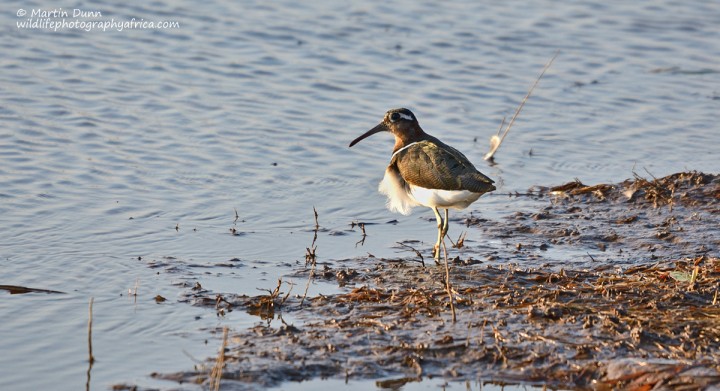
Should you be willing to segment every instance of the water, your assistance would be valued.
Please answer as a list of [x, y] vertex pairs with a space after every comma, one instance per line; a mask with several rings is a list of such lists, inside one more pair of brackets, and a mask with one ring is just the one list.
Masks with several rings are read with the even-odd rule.
[[[318, 2], [299, 4], [287, 1], [235, 4], [158, 1], [147, 4], [9, 2], [0, 18], [0, 283], [63, 291], [64, 295], [2, 293], [0, 304], [0, 389], [80, 389], [87, 383], [86, 323], [89, 297], [95, 297], [93, 339], [97, 363], [92, 367], [90, 387], [99, 390], [121, 382], [157, 385], [147, 374], [187, 369], [216, 350], [218, 327], [245, 328], [258, 320], [236, 312], [225, 318], [177, 301], [183, 285], [198, 282], [214, 290], [256, 294], [258, 288], [270, 288], [301, 261], [312, 239], [313, 205], [318, 211], [323, 229], [317, 241], [319, 259], [329, 261], [373, 254], [380, 256], [408, 255], [393, 244], [406, 239], [435, 240], [431, 211], [418, 209], [409, 217], [389, 213], [376, 189], [393, 146], [389, 135], [377, 135], [348, 150], [347, 143], [380, 121], [385, 110], [403, 105], [414, 111], [425, 130], [459, 149], [499, 184], [498, 193], [522, 191], [535, 184], [560, 184], [576, 177], [587, 183], [620, 181], [646, 169], [657, 176], [683, 170], [719, 171], [717, 147], [720, 143], [720, 8], [713, 2], [664, 1], [626, 4], [589, 1], [566, 4], [544, 1], [530, 4], [455, 2], [439, 6], [434, 2]], [[179, 29], [42, 30], [17, 28], [19, 10], [61, 8], [72, 13], [73, 8], [103, 13], [99, 20], [178, 21]], [[545, 63], [558, 48], [562, 52], [526, 106], [491, 168], [481, 161], [488, 141], [505, 115], [509, 117]], [[485, 196], [469, 210], [495, 220], [519, 207], [505, 196]], [[369, 222], [366, 244], [355, 247], [361, 236], [351, 221]], [[239, 267], [217, 266], [237, 257]], [[138, 298], [127, 295], [138, 283]], [[336, 289], [317, 284], [315, 292]], [[156, 294], [169, 300], [156, 305]], [[471, 231], [468, 240], [483, 240]]]

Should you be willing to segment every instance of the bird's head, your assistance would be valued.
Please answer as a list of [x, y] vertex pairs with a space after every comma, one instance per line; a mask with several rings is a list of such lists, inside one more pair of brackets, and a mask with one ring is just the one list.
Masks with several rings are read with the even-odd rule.
[[415, 141], [419, 140], [425, 135], [424, 131], [420, 128], [419, 124], [414, 114], [409, 110], [405, 108], [400, 108], [387, 111], [381, 123], [368, 131], [351, 142], [349, 146], [351, 147], [366, 138], [374, 134], [385, 131], [392, 133], [395, 137], [396, 141], [396, 149]]

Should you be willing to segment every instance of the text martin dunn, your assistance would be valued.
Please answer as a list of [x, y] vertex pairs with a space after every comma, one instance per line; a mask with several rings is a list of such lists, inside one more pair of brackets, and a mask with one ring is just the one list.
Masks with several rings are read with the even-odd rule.
[[38, 8], [33, 10], [32, 8], [30, 17], [45, 18], [67, 18], [71, 17], [76, 18], [82, 17], [83, 18], [87, 18], [91, 17], [95, 18], [102, 17], [101, 11], [87, 11], [80, 9], [73, 9], [72, 14], [68, 11], [61, 8], [57, 8], [52, 10], [47, 10]]

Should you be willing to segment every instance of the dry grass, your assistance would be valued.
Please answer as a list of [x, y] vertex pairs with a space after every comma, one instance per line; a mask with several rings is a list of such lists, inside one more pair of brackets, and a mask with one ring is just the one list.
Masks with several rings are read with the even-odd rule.
[[307, 283], [305, 289], [300, 305], [304, 303], [310, 285], [313, 279], [314, 278], [317, 260], [316, 252], [317, 248], [316, 244], [318, 232], [320, 228], [318, 220], [318, 212], [313, 205], [313, 210], [315, 219], [314, 234], [311, 246], [306, 248], [305, 262], [305, 266], [311, 265]]
[[214, 365], [210, 373], [209, 378], [209, 389], [216, 391], [219, 390], [223, 372], [223, 368], [225, 367], [225, 353], [227, 346], [228, 329], [226, 325], [223, 329], [223, 335], [222, 344]]
[[[232, 355], [221, 358], [234, 369], [224, 376], [263, 385], [267, 381], [302, 379], [315, 376], [374, 376], [389, 372], [406, 376], [443, 376], [447, 378], [490, 377], [501, 380], [537, 383], [566, 388], [586, 388], [596, 383], [606, 389], [620, 389], [631, 385], [645, 389], [665, 385], [667, 389], [695, 389], [720, 382], [720, 322], [720, 311], [716, 299], [720, 277], [720, 258], [703, 256], [660, 264], [641, 265], [621, 271], [613, 269], [548, 271], [511, 268], [455, 266], [449, 269], [453, 283], [452, 291], [459, 316], [456, 323], [445, 323], [442, 315], [453, 311], [446, 284], [438, 284], [444, 272], [403, 263], [366, 272], [369, 280], [384, 282], [375, 287], [362, 286], [347, 293], [313, 298], [309, 307], [300, 308], [298, 300], [289, 299], [284, 308], [306, 318], [302, 327], [282, 325], [278, 328], [258, 326], [246, 331], [247, 339], [252, 342], [231, 347]], [[262, 298], [252, 298], [239, 306], [250, 307]], [[645, 363], [623, 362], [627, 357], [642, 358]], [[409, 280], [416, 281], [413, 287], [406, 287]]]
[[449, 298], [450, 303], [451, 315], [452, 322], [456, 323], [457, 319], [453, 294], [452, 287], [450, 280], [450, 272], [446, 245], [443, 237], [442, 244], [444, 258], [445, 274], [445, 288]]
[[88, 368], [86, 374], [86, 391], [90, 390], [91, 371], [95, 360], [93, 353], [92, 344], [92, 334], [93, 312], [93, 307], [94, 299], [95, 298], [91, 297], [89, 303], [88, 331], [87, 333], [88, 337]]
[[[224, 358], [227, 369], [223, 378], [253, 383], [259, 387], [319, 377], [371, 378], [397, 376], [410, 379], [440, 376], [449, 379], [481, 378], [576, 389], [699, 389], [720, 385], [720, 258], [711, 253], [718, 248], [716, 219], [720, 197], [720, 178], [698, 173], [680, 173], [661, 178], [627, 181], [619, 184], [588, 186], [577, 180], [562, 186], [541, 189], [535, 193], [543, 208], [539, 213], [514, 216], [512, 222], [477, 222], [487, 229], [503, 235], [502, 229], [510, 228], [508, 249], [491, 249], [502, 257], [497, 262], [448, 260], [444, 241], [445, 267], [420, 267], [407, 259], [349, 259], [341, 269], [330, 262], [318, 275], [327, 280], [356, 284], [346, 293], [308, 297], [281, 297], [280, 286], [257, 297], [227, 295], [226, 303], [269, 320], [242, 332], [244, 343], [232, 346]], [[623, 264], [602, 262], [603, 254], [595, 250], [596, 262], [573, 264], [569, 257], [560, 269], [508, 266], [504, 259], [516, 260], [526, 252], [541, 255], [544, 251], [529, 240], [553, 231], [553, 246], [583, 244], [575, 229], [588, 236], [589, 243], [608, 242], [627, 253], [653, 255]], [[653, 236], [666, 219], [681, 241], [669, 243]], [[270, 323], [279, 302], [298, 326]], [[677, 249], [690, 239], [680, 235], [699, 225], [702, 243]], [[210, 293], [193, 292], [197, 304], [215, 305]], [[650, 253], [645, 242], [625, 237], [631, 231], [655, 241]], [[207, 371], [174, 375], [186, 381], [207, 377]], [[607, 226], [617, 234], [590, 231], [590, 226]], [[562, 200], [551, 205], [541, 196], [550, 194]], [[672, 217], [667, 210], [652, 210], [673, 203]]]
[[505, 122], [505, 117], [502, 121], [497, 134], [491, 137], [490, 142], [491, 148], [489, 152], [484, 155], [483, 160], [492, 161], [496, 152], [509, 132], [530, 96], [546, 72], [559, 54], [559, 49], [544, 67], [542, 71], [533, 84], [526, 95], [521, 102], [501, 136], [502, 127]]
[[92, 346], [92, 334], [93, 312], [93, 306], [94, 298], [92, 297], [90, 298], [89, 307], [88, 330], [88, 356], [89, 356], [88, 360], [91, 366], [96, 361], [93, 355]]
[[[282, 279], [278, 279], [278, 284], [273, 290], [265, 289], [260, 289], [268, 292], [268, 295], [255, 296], [251, 301], [247, 303], [251, 314], [259, 316], [262, 319], [273, 319], [275, 315], [275, 311], [283, 306], [289, 297], [292, 290], [293, 285], [290, 281], [288, 292], [280, 299], [281, 292], [280, 290], [282, 286]], [[232, 305], [232, 302], [227, 304]]]

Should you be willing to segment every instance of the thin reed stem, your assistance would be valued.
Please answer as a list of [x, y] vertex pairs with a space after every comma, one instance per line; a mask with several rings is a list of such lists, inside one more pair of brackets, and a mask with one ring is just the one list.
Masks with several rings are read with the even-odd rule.
[[445, 280], [446, 290], [448, 294], [450, 300], [450, 304], [452, 315], [452, 322], [456, 324], [456, 312], [454, 304], [454, 299], [452, 294], [452, 290], [450, 282], [449, 264], [445, 242], [443, 237], [442, 244], [443, 249], [445, 264]]
[[[491, 141], [491, 150], [484, 156], [484, 160], [491, 160], [512, 127], [530, 96], [539, 83], [539, 82], [559, 54], [559, 49], [546, 65], [531, 87], [528, 92], [522, 100], [508, 124], [503, 133], [498, 140]], [[500, 131], [498, 131], [498, 136], [494, 136], [495, 139], [500, 135]], [[501, 129], [505, 119], [503, 117], [503, 123], [501, 123]]]

